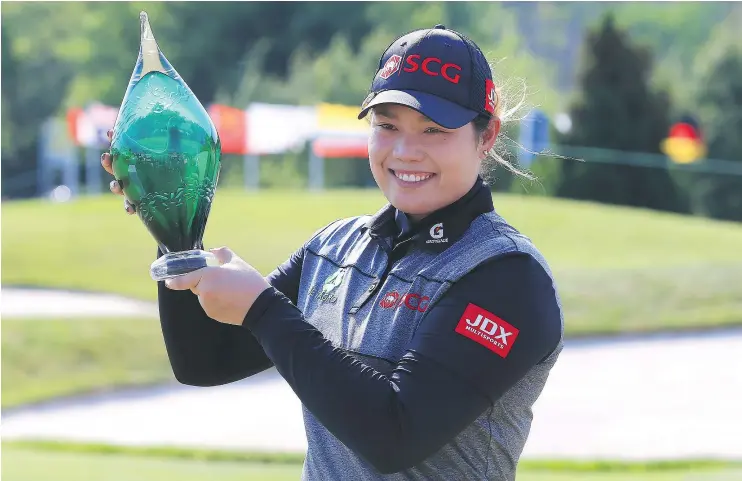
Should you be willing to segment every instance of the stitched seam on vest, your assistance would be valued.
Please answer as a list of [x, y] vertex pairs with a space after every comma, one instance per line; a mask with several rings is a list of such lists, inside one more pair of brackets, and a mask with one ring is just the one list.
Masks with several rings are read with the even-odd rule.
[[[338, 219], [328, 224], [324, 227], [316, 231], [313, 236], [304, 243], [307, 248], [312, 243], [318, 241], [321, 236], [325, 235], [324, 241], [319, 241], [321, 243], [338, 234], [338, 232], [345, 228], [350, 227], [349, 232], [344, 233], [344, 237], [355, 232], [359, 231], [363, 234], [363, 227], [369, 216], [367, 215], [360, 215]], [[355, 226], [353, 224], [361, 224]]]
[[[513, 468], [513, 472], [515, 475], [517, 468], [518, 462], [513, 456], [513, 449], [510, 443], [510, 439], [504, 432], [501, 432], [502, 436], [502, 441], [504, 445], [505, 449], [504, 454], [510, 464]], [[496, 403], [500, 408], [500, 412], [507, 411], [504, 406], [504, 395], [498, 399]], [[495, 468], [499, 471], [498, 476], [504, 475], [503, 467], [499, 465], [495, 465]], [[518, 457], [518, 461], [522, 455], [522, 450], [520, 455]]]
[[488, 410], [487, 418], [489, 437], [487, 451], [487, 457], [486, 455], [487, 463], [485, 469], [485, 476], [489, 481], [489, 467], [490, 455], [494, 455], [494, 451], [492, 447], [492, 437], [493, 439], [492, 430], [492, 419], [494, 408], [494, 404], [493, 402]]
[[340, 269], [351, 267], [360, 273], [372, 279], [376, 277], [375, 275], [367, 273], [355, 264], [341, 264], [337, 262], [331, 258], [323, 254], [316, 252], [310, 248], [307, 248], [306, 251], [315, 256], [326, 260], [335, 266]]
[[431, 278], [421, 274], [416, 274], [413, 279], [409, 280], [404, 278], [396, 273], [390, 272], [387, 277], [393, 277], [406, 283], [412, 284], [416, 279], [420, 278], [425, 280], [429, 282], [432, 282], [440, 284], [450, 283], [450, 281], [445, 279], [437, 279]]
[[323, 228], [318, 229], [313, 236], [304, 243], [303, 248], [307, 248], [310, 243], [314, 241], [320, 236], [329, 230], [333, 227], [341, 223], [345, 219], [336, 219], [328, 224]]
[[502, 229], [498, 228], [495, 223], [491, 216], [482, 215], [483, 218], [489, 222], [492, 228], [493, 232], [500, 236], [508, 238], [513, 244], [513, 246], [517, 251], [521, 251], [521, 250], [518, 244], [509, 233], [502, 232]]

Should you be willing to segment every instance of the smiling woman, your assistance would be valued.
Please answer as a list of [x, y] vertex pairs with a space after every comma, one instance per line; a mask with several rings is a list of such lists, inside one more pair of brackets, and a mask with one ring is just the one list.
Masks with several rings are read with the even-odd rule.
[[274, 366], [302, 401], [308, 447], [302, 479], [413, 480], [484, 479], [513, 480], [532, 423], [532, 410], [563, 347], [562, 309], [550, 268], [538, 249], [494, 210], [492, 195], [481, 174], [483, 162], [493, 153], [503, 118], [503, 106], [489, 66], [478, 46], [461, 34], [441, 25], [409, 33], [394, 41], [380, 59], [370, 93], [358, 117], [370, 116], [369, 160], [373, 176], [390, 203], [374, 214], [343, 218], [321, 228], [266, 278], [227, 247], [213, 250], [221, 263], [158, 284], [159, 312], [168, 355], [176, 378], [184, 384], [210, 386], [232, 382]]
[[446, 129], [418, 111], [404, 105], [382, 104], [372, 108], [371, 119], [372, 129], [369, 141], [369, 159], [372, 173], [377, 183], [389, 201], [413, 220], [418, 220], [462, 197], [473, 185], [481, 169], [483, 159], [494, 144], [500, 126], [499, 119], [492, 117], [482, 135], [478, 135], [472, 122], [455, 129]]
[[[445, 68], [463, 71], [456, 63], [447, 63], [440, 68], [441, 60], [435, 57], [426, 57], [420, 71], [420, 54], [408, 55], [406, 66], [402, 67], [402, 57], [394, 54], [386, 60], [365, 102], [359, 119], [368, 115], [372, 127], [368, 150], [371, 170], [377, 183], [390, 201], [414, 220], [418, 220], [461, 197], [470, 187], [478, 176], [485, 177], [499, 165], [516, 174], [532, 180], [533, 175], [519, 169], [498, 152], [504, 145], [500, 132], [502, 123], [506, 121], [524, 105], [523, 98], [512, 108], [505, 110], [502, 88], [495, 85], [491, 78], [491, 68], [482, 57], [474, 56], [473, 77], [484, 76], [485, 101], [477, 103], [480, 88], [466, 71], [453, 77], [445, 75]], [[435, 82], [428, 91], [422, 91], [417, 84], [428, 82], [440, 74], [447, 82]], [[416, 77], [402, 74], [419, 72], [425, 75]], [[476, 49], [475, 45], [462, 36], [462, 40]], [[468, 97], [464, 106], [469, 108], [462, 109], [461, 99]], [[434, 69], [437, 64], [441, 74]]]

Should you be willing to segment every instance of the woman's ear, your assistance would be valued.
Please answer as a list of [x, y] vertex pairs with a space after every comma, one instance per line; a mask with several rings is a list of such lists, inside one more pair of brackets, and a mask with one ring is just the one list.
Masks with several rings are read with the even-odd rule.
[[493, 117], [486, 128], [481, 134], [480, 147], [484, 153], [489, 152], [493, 147], [497, 139], [501, 126], [501, 120], [497, 117]]

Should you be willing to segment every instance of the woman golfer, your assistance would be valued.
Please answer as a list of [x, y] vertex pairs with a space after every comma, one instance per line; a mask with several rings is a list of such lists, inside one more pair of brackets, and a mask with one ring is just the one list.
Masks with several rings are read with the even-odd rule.
[[[213, 249], [222, 264], [159, 283], [159, 308], [166, 347], [176, 379], [187, 385], [208, 386], [230, 383], [274, 366], [302, 401], [308, 445], [303, 480], [512, 480], [532, 422], [532, 409], [562, 348], [563, 316], [549, 267], [534, 245], [494, 211], [491, 192], [480, 176], [483, 161], [490, 155], [500, 130], [501, 103], [489, 67], [480, 49], [465, 37], [440, 25], [410, 33], [394, 41], [383, 55], [359, 116], [370, 118], [369, 158], [372, 175], [390, 203], [375, 214], [338, 220], [317, 231], [287, 261], [266, 277], [228, 248]], [[110, 155], [104, 154], [102, 162], [110, 173]], [[115, 181], [111, 190], [121, 193]]]

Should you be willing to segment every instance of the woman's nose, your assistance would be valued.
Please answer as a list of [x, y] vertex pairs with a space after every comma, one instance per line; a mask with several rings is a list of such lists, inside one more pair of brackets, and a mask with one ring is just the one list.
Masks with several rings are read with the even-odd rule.
[[400, 137], [395, 144], [393, 154], [399, 160], [410, 162], [421, 161], [424, 155], [417, 141], [410, 137]]

